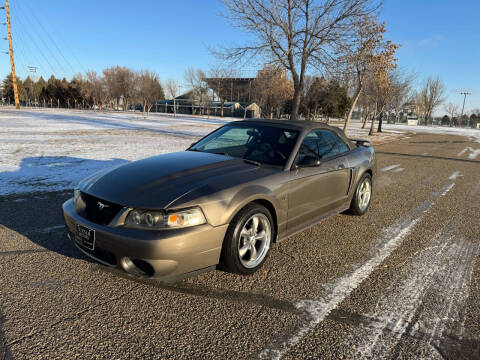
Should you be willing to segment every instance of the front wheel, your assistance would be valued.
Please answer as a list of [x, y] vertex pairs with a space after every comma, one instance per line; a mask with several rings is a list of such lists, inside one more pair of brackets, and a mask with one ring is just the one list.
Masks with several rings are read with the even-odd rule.
[[349, 210], [352, 215], [361, 216], [365, 214], [370, 206], [372, 193], [372, 178], [370, 174], [366, 173], [362, 177], [358, 183], [354, 196], [352, 200], [351, 205]]
[[270, 213], [264, 206], [257, 204], [249, 204], [237, 214], [231, 222], [224, 240], [221, 263], [224, 269], [230, 272], [245, 275], [251, 274], [258, 270], [263, 264], [268, 256], [274, 233], [273, 221]]

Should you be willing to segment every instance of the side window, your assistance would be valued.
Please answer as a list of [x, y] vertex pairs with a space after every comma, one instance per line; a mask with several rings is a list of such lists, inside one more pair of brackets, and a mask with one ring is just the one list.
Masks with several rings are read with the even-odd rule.
[[319, 139], [319, 143], [318, 145], [319, 149], [319, 153], [320, 159], [324, 159], [333, 157], [344, 153], [350, 150], [349, 149], [348, 146], [335, 134], [331, 131], [327, 130], [315, 130], [316, 133]]
[[314, 132], [310, 132], [304, 139], [299, 149], [297, 161], [298, 164], [304, 163], [307, 157], [311, 157], [315, 158], [314, 162], [319, 160], [318, 147], [318, 139], [319, 141], [318, 135]]

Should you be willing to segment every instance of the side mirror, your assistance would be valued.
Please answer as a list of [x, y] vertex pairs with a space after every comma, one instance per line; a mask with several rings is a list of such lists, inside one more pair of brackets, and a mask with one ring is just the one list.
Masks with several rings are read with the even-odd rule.
[[320, 162], [318, 158], [310, 155], [307, 155], [303, 157], [296, 165], [297, 168], [311, 167], [315, 167], [320, 165]]

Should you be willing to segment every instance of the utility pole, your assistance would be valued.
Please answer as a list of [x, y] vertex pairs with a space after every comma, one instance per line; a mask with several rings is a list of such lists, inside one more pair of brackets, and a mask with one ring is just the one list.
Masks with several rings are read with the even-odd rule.
[[6, 0], [4, 8], [6, 11], [6, 20], [8, 36], [9, 46], [9, 50], [11, 66], [12, 79], [13, 83], [14, 95], [15, 105], [16, 109], [19, 109], [19, 100], [17, 84], [15, 69], [14, 58], [13, 47], [11, 33], [11, 27], [9, 7], [9, 0]]
[[463, 106], [462, 107], [461, 117], [462, 119], [464, 114], [464, 110], [466, 99], [466, 97], [469, 95], [471, 95], [471, 93], [467, 91], [461, 91], [460, 94], [464, 96]]

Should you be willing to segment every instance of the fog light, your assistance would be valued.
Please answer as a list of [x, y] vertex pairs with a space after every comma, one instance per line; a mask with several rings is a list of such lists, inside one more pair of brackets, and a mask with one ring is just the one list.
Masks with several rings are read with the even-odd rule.
[[146, 261], [138, 259], [132, 259], [127, 257], [123, 257], [121, 261], [122, 266], [125, 271], [133, 275], [140, 277], [152, 277], [154, 274], [154, 270], [151, 264]]

